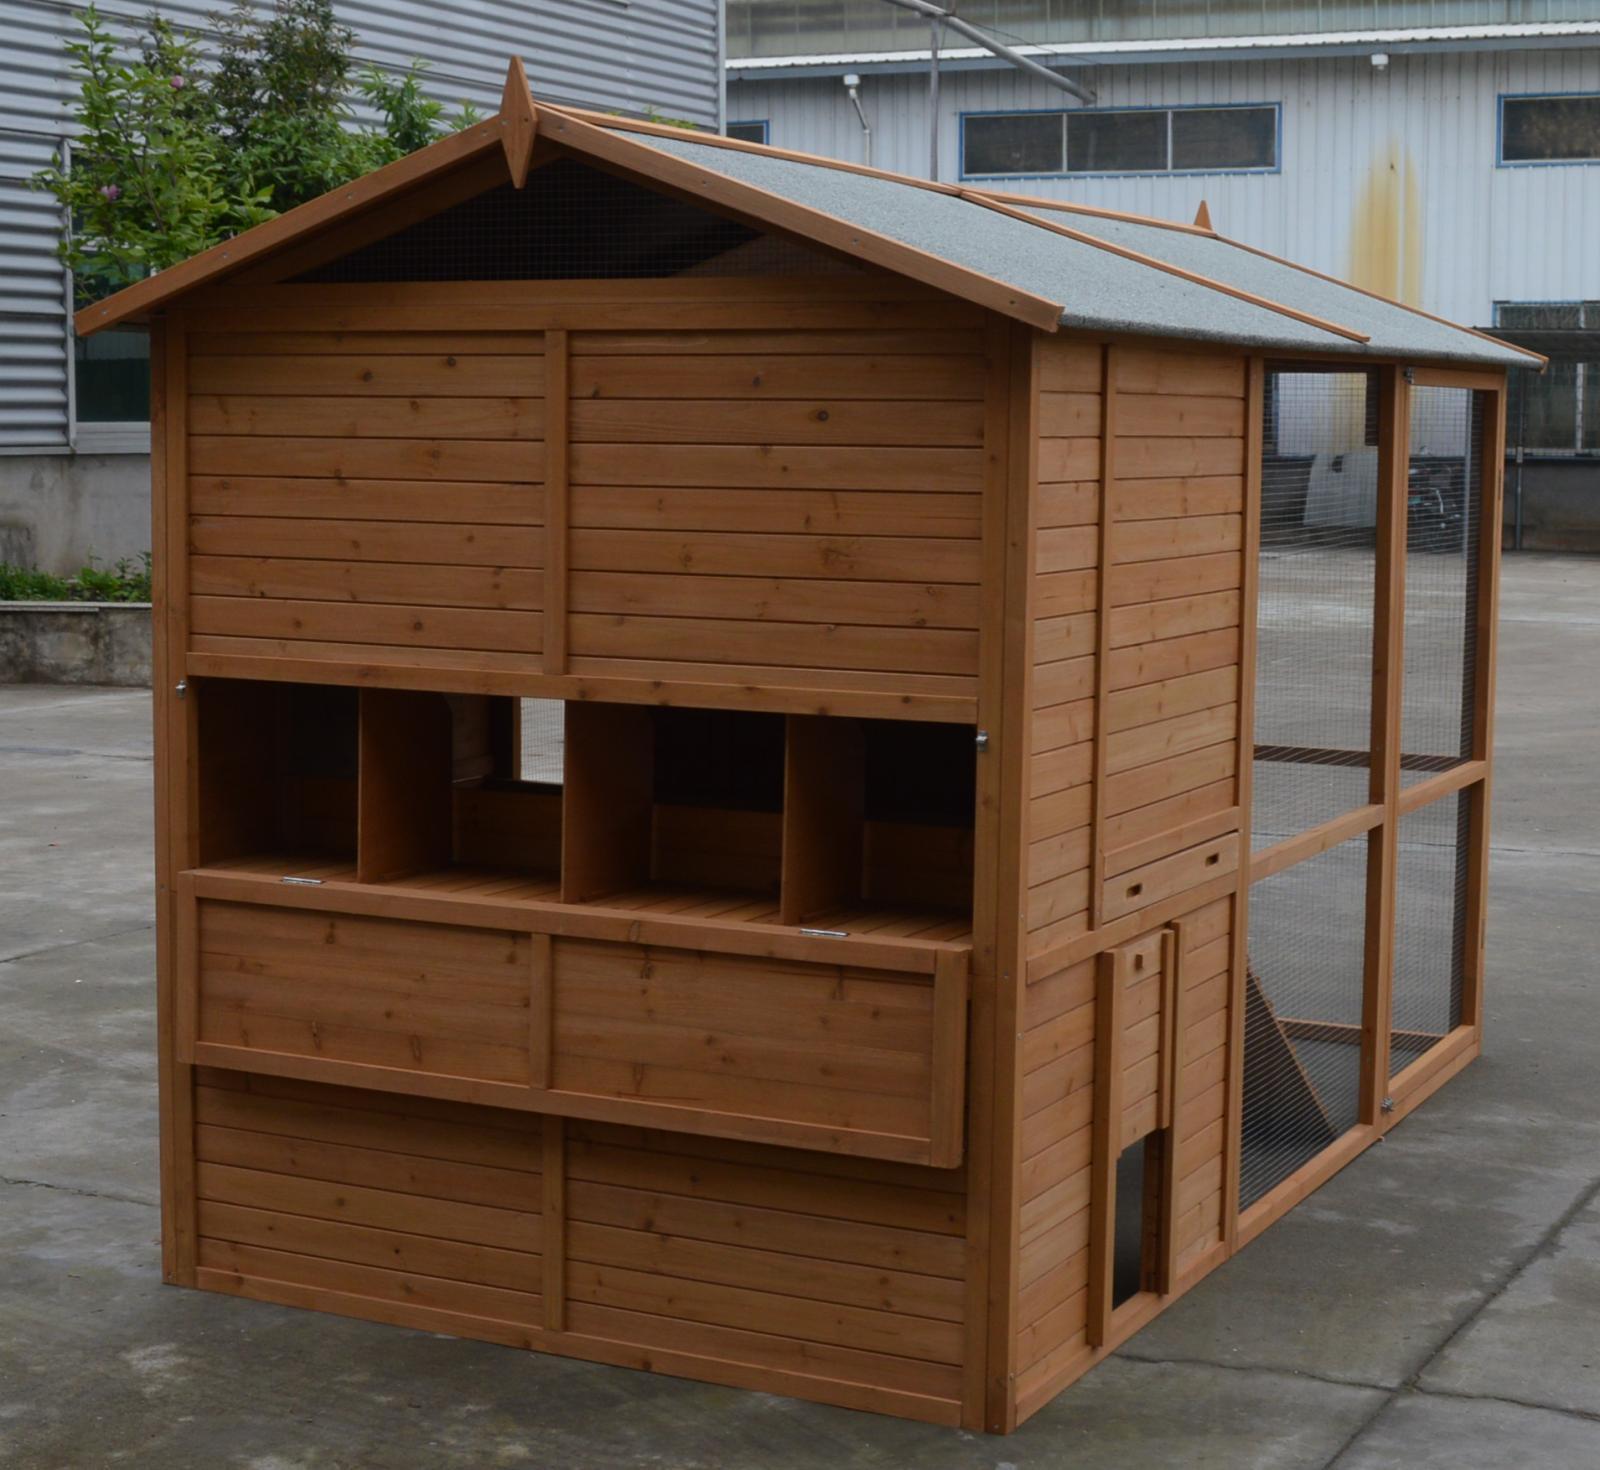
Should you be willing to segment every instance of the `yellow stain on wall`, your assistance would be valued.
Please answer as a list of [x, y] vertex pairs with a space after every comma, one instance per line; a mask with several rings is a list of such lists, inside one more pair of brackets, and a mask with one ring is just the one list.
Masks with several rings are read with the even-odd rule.
[[1351, 217], [1349, 281], [1366, 289], [1413, 305], [1420, 304], [1422, 292], [1422, 255], [1423, 235], [1419, 179], [1414, 162], [1398, 140], [1391, 138], [1372, 160], [1366, 178], [1357, 193]]

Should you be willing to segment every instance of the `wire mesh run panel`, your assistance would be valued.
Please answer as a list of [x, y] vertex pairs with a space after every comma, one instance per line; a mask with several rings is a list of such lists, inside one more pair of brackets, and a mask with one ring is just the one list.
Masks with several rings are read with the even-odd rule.
[[1458, 388], [1418, 387], [1412, 394], [1406, 545], [1401, 781], [1406, 787], [1471, 756], [1478, 649], [1477, 620], [1480, 533], [1485, 468], [1482, 451], [1486, 394]]
[[1470, 797], [1462, 792], [1434, 802], [1399, 819], [1398, 835], [1390, 1074], [1397, 1075], [1462, 1023], [1470, 853]]
[[1378, 468], [1375, 373], [1272, 370], [1265, 377], [1253, 792], [1253, 847], [1259, 851], [1368, 801]]
[[1359, 1122], [1368, 842], [1357, 838], [1255, 884], [1251, 890], [1246, 985], [1243, 1123], [1240, 1206], [1247, 1208]]

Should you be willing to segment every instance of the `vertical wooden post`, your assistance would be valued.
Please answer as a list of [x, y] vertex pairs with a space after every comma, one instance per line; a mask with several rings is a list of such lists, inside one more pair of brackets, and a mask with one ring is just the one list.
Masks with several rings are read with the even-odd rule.
[[557, 1332], [565, 1330], [566, 1278], [565, 1118], [548, 1115], [543, 1118], [542, 1209], [543, 1315], [545, 1328]]
[[1035, 332], [994, 318], [986, 332], [985, 457], [978, 719], [989, 740], [977, 757], [973, 948], [971, 976], [967, 1157], [967, 1289], [962, 1421], [966, 1427], [1005, 1433], [1016, 1424], [1013, 1385], [1019, 1225], [1017, 1186], [1021, 1084], [1016, 1044], [1026, 965], [1023, 903], [1026, 849], [1025, 802], [1031, 728], [1032, 578], [1037, 467]]
[[547, 674], [564, 674], [568, 668], [567, 624], [569, 593], [570, 447], [569, 440], [570, 398], [569, 334], [564, 328], [545, 331], [544, 464], [544, 490], [545, 540], [543, 668]]
[[936, 954], [933, 981], [933, 1029], [931, 1062], [930, 1133], [929, 1162], [936, 1167], [953, 1167], [961, 1161], [965, 1102], [965, 1061], [967, 1041], [968, 956], [963, 950], [942, 949]]
[[1389, 1079], [1395, 895], [1403, 705], [1404, 607], [1409, 458], [1410, 387], [1403, 369], [1388, 366], [1380, 371], [1379, 444], [1374, 628], [1373, 635], [1369, 801], [1384, 806], [1383, 822], [1369, 833], [1365, 918], [1363, 1040], [1359, 1118], [1366, 1125], [1380, 1124]]
[[1242, 1161], [1245, 1019], [1248, 960], [1248, 918], [1253, 822], [1254, 713], [1256, 676], [1260, 544], [1263, 497], [1263, 460], [1266, 368], [1263, 358], [1253, 357], [1248, 361], [1243, 500], [1240, 630], [1238, 661], [1237, 791], [1242, 844], [1237, 887], [1230, 908], [1231, 938], [1227, 1067], [1224, 1137], [1223, 1238], [1229, 1255], [1237, 1248]]
[[1506, 393], [1503, 387], [1498, 392], [1482, 392], [1485, 400], [1479, 456], [1481, 481], [1477, 605], [1472, 611], [1475, 624], [1476, 659], [1473, 674], [1473, 716], [1470, 755], [1485, 764], [1485, 776], [1468, 791], [1468, 881], [1466, 903], [1461, 1021], [1482, 1033], [1486, 921], [1489, 872], [1490, 811], [1493, 782], [1493, 711], [1496, 681], [1504, 474]]
[[160, 1154], [163, 1279], [193, 1286], [197, 1251], [193, 1074], [181, 1030], [196, 1007], [192, 991], [197, 982], [189, 946], [179, 946], [179, 928], [189, 918], [179, 907], [177, 875], [196, 863], [198, 843], [193, 750], [197, 694], [187, 690], [185, 665], [188, 640], [187, 343], [181, 314], [171, 313], [152, 324], [152, 499], [153, 643], [156, 865], [158, 1083], [160, 1096]]
[[1184, 1062], [1185, 962], [1188, 949], [1184, 920], [1175, 920], [1169, 925], [1162, 938], [1162, 971], [1164, 984], [1161, 1065], [1161, 1106], [1158, 1120], [1162, 1133], [1161, 1180], [1157, 1195], [1160, 1211], [1159, 1256], [1154, 1287], [1164, 1295], [1172, 1292], [1178, 1278], [1178, 1250], [1179, 1126]]
[[1113, 1307], [1115, 1248], [1116, 1181], [1122, 1126], [1121, 1028], [1124, 979], [1120, 949], [1101, 952], [1096, 961], [1096, 984], [1090, 1221], [1089, 1226], [1089, 1276], [1087, 1292], [1087, 1341], [1092, 1348], [1102, 1346], [1107, 1340]]
[[1098, 533], [1094, 730], [1092, 755], [1090, 873], [1088, 907], [1090, 931], [1100, 928], [1104, 918], [1105, 850], [1105, 790], [1107, 774], [1107, 745], [1114, 539], [1113, 535], [1117, 418], [1117, 348], [1107, 344], [1103, 352], [1100, 436], [1100, 487]]

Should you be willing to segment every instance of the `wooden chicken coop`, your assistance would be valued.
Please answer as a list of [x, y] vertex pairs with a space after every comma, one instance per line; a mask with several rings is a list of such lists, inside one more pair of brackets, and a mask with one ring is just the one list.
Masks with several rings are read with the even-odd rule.
[[165, 1277], [216, 1291], [972, 1428], [1009, 1431], [1390, 1128], [1479, 1052], [1504, 374], [1528, 354], [1231, 242], [1216, 231], [920, 181], [532, 101], [514, 64], [501, 114], [84, 311], [80, 332], [141, 321], [153, 332], [159, 1007]]

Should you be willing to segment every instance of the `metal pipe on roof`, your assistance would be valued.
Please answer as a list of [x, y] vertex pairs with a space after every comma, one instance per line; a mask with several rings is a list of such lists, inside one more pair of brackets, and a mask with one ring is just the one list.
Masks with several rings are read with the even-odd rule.
[[941, 22], [937, 19], [930, 19], [930, 59], [928, 101], [929, 110], [930, 180], [937, 182], [939, 177], [939, 123]]
[[885, 0], [890, 3], [946, 25], [1012, 65], [1091, 105], [1097, 99], [1094, 91], [1010, 48], [956, 15], [926, 0]]

